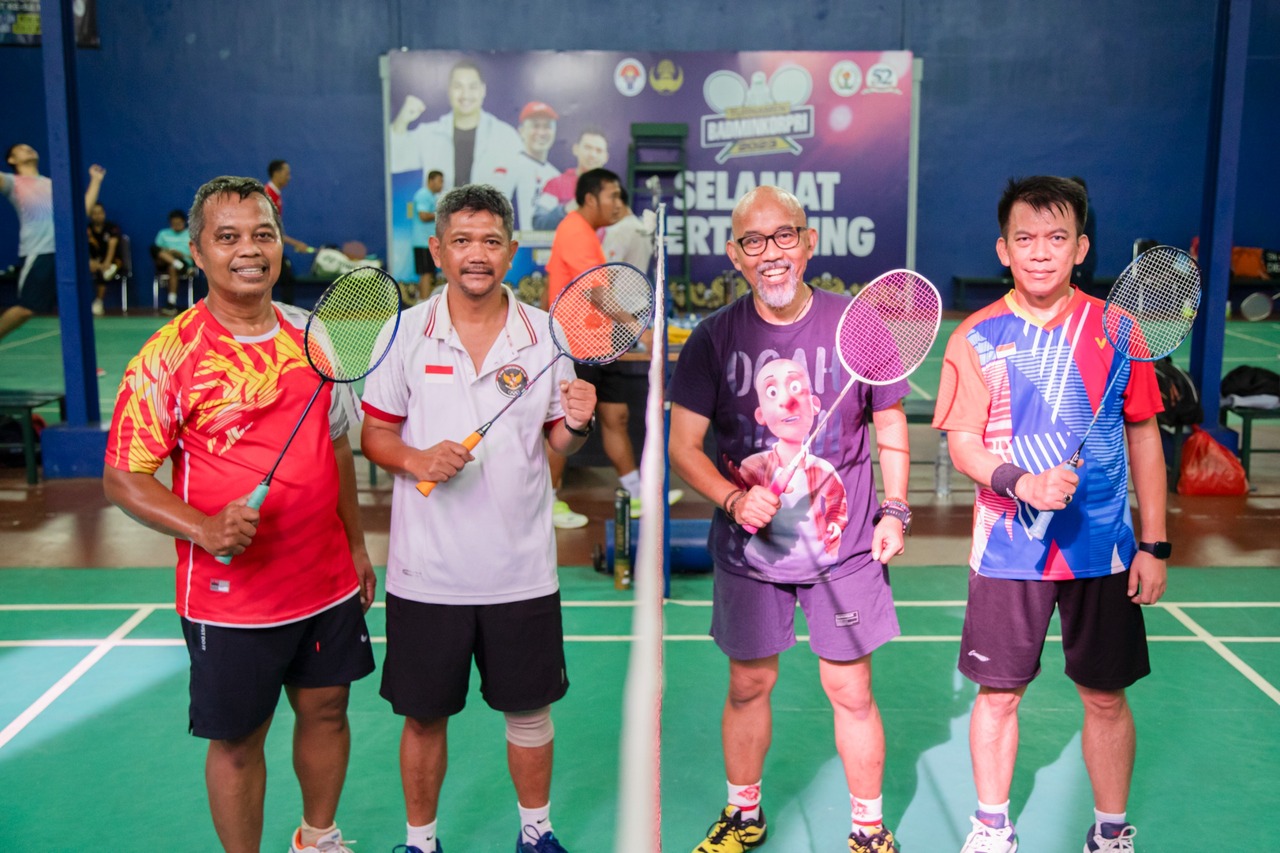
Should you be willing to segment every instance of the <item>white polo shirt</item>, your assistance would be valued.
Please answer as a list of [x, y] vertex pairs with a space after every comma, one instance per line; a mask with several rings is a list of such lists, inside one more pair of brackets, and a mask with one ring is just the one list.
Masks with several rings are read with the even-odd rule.
[[[460, 473], [422, 498], [412, 477], [395, 476], [386, 585], [388, 592], [413, 601], [444, 604], [494, 604], [542, 597], [558, 590], [555, 538], [551, 520], [552, 489], [543, 444], [544, 429], [563, 417], [558, 383], [574, 379], [573, 362], [565, 357], [553, 366], [490, 428]], [[408, 445], [425, 449], [445, 440], [460, 442], [493, 416], [555, 357], [546, 312], [520, 303], [504, 284], [508, 307], [507, 322], [478, 373], [452, 325], [446, 299], [447, 287], [427, 301], [404, 312], [396, 339], [385, 360], [366, 380], [363, 407], [368, 415], [390, 422], [403, 422], [401, 436]]]

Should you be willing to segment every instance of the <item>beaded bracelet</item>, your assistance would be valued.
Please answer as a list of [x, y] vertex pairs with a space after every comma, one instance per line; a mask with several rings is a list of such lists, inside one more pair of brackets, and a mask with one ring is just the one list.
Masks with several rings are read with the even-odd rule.
[[909, 533], [912, 519], [912, 514], [909, 504], [905, 500], [897, 498], [887, 498], [873, 517], [873, 523], [877, 524], [885, 517], [895, 518], [902, 524], [905, 533]]
[[735, 512], [737, 504], [747, 495], [746, 491], [739, 490], [731, 502], [729, 502], [726, 511], [731, 521], [738, 523]]

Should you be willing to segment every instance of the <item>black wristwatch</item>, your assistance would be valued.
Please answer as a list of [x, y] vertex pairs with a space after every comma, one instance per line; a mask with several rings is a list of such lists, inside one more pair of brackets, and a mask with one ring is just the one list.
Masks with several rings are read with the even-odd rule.
[[1148, 553], [1161, 560], [1166, 560], [1170, 557], [1172, 550], [1171, 542], [1163, 541], [1156, 542], [1138, 542], [1138, 549]]
[[596, 420], [594, 413], [584, 427], [580, 429], [572, 427], [566, 417], [564, 424], [567, 430], [572, 434], [581, 437], [588, 437], [594, 431]]

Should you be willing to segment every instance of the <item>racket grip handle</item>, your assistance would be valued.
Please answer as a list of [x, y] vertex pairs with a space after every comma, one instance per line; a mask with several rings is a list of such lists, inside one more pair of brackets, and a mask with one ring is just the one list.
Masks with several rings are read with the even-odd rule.
[[1042, 511], [1038, 514], [1034, 523], [1029, 529], [1030, 535], [1038, 541], [1043, 539], [1055, 513], [1055, 511], [1050, 510]]
[[[770, 491], [776, 496], [780, 496], [785, 488], [784, 479], [789, 479], [791, 466], [789, 465], [781, 471], [779, 473], [770, 484]], [[749, 534], [754, 535], [758, 532], [758, 528], [751, 525], [741, 525]], [[782, 474], [787, 474], [786, 478], [783, 478]]]
[[[477, 431], [467, 436], [461, 443], [466, 447], [468, 451], [474, 450], [483, 437], [483, 433]], [[437, 485], [435, 481], [428, 481], [424, 480], [419, 482], [416, 487], [423, 497], [428, 497]]]
[[[260, 483], [249, 496], [246, 501], [246, 505], [254, 509], [259, 509], [264, 502], [270, 488], [269, 484], [264, 483]], [[230, 565], [233, 559], [233, 555], [221, 555], [214, 558], [224, 565]]]
[[[1052, 520], [1056, 511], [1047, 510], [1040, 512], [1037, 516], [1035, 521], [1028, 531], [1031, 536], [1038, 541], [1043, 539]], [[1075, 469], [1079, 467], [1082, 460], [1078, 454], [1062, 464], [1063, 468]]]

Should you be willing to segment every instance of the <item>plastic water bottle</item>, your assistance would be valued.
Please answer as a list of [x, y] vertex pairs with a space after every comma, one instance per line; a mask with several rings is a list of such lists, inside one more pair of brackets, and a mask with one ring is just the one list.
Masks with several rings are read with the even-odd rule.
[[616, 590], [630, 590], [632, 581], [632, 569], [630, 551], [630, 531], [631, 527], [630, 494], [625, 488], [619, 487], [615, 493], [614, 563], [614, 582]]
[[940, 432], [937, 455], [935, 462], [935, 495], [940, 498], [949, 497], [951, 490], [950, 478], [952, 467], [949, 452], [946, 432]]

